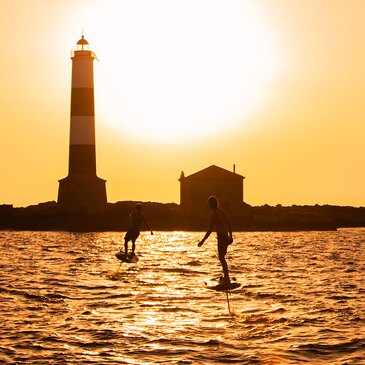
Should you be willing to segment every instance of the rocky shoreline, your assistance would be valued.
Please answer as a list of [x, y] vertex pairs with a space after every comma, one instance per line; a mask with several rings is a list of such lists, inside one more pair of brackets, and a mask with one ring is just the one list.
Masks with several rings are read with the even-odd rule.
[[[234, 231], [284, 231], [335, 230], [339, 228], [358, 227], [365, 227], [365, 207], [334, 206], [330, 205], [300, 206], [295, 205], [291, 206], [251, 206], [244, 203], [241, 208], [231, 211], [227, 211], [230, 217]], [[22, 208], [15, 208], [10, 205], [0, 205], [0, 230], [31, 230], [54, 231], [89, 232], [98, 231], [125, 231], [128, 227], [129, 221], [128, 217], [136, 202], [132, 201], [125, 201], [114, 203], [109, 203], [102, 211], [86, 213], [61, 211], [55, 201]], [[143, 202], [144, 211], [153, 230], [170, 231], [203, 231], [207, 229], [210, 213], [209, 209], [194, 210], [190, 209], [182, 209], [179, 205], [172, 203], [165, 204], [154, 202]]]

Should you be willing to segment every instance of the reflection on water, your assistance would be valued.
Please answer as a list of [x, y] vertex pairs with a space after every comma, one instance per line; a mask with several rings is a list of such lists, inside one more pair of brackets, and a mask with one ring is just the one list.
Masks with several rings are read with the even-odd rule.
[[0, 285], [0, 363], [20, 364], [295, 364], [303, 362], [317, 364], [362, 364], [365, 357], [365, 287], [364, 228], [333, 232], [259, 233], [236, 233], [228, 255], [231, 275], [243, 285], [228, 296], [232, 314], [228, 312], [226, 294], [212, 291], [206, 288], [204, 283], [220, 275], [220, 267], [216, 255], [216, 244], [213, 236], [201, 249], [195, 246], [203, 234], [182, 232], [157, 232], [153, 237], [143, 232], [137, 242], [141, 260], [136, 264], [120, 264], [113, 254], [122, 246], [123, 233], [76, 234], [61, 232], [0, 232], [1, 268]]

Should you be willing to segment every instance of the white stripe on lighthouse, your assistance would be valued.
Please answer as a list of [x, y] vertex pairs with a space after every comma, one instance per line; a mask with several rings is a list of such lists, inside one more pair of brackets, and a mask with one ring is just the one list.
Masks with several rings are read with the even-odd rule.
[[94, 116], [72, 116], [70, 123], [70, 145], [95, 145], [95, 133], [94, 120]]

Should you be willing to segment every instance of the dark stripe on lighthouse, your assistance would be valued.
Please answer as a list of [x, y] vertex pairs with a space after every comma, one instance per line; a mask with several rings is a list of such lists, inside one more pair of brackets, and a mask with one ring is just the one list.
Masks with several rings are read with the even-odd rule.
[[94, 88], [72, 88], [71, 93], [71, 116], [94, 116]]
[[87, 174], [96, 175], [96, 162], [95, 145], [70, 145], [69, 154], [69, 174]]

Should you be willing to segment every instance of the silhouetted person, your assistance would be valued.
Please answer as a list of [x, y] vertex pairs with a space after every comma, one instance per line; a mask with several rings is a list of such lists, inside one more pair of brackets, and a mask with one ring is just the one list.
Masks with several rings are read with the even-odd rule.
[[130, 214], [131, 224], [125, 235], [124, 240], [125, 255], [129, 254], [128, 253], [128, 242], [132, 240], [132, 254], [134, 254], [135, 248], [135, 243], [140, 233], [140, 227], [143, 222], [150, 231], [153, 236], [153, 233], [144, 215], [141, 211], [142, 207], [141, 203], [137, 203], [135, 207]]
[[228, 266], [226, 261], [225, 256], [227, 252], [228, 245], [233, 242], [231, 224], [228, 217], [224, 211], [219, 208], [219, 204], [218, 199], [214, 196], [210, 196], [208, 199], [208, 203], [212, 211], [210, 219], [210, 225], [208, 230], [202, 240], [198, 244], [199, 247], [202, 246], [205, 241], [210, 235], [215, 230], [217, 234], [217, 241], [218, 254], [219, 258], [223, 271], [224, 276], [220, 283], [225, 284], [229, 284], [230, 280], [228, 270]]

